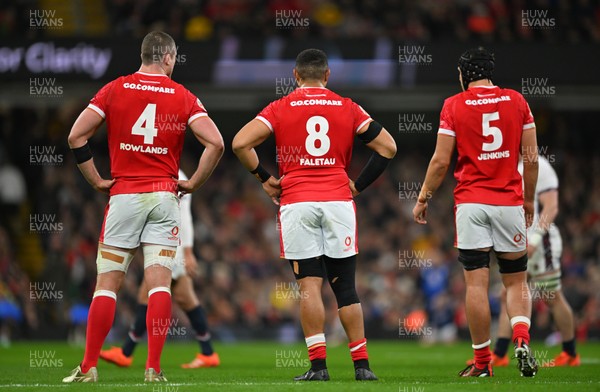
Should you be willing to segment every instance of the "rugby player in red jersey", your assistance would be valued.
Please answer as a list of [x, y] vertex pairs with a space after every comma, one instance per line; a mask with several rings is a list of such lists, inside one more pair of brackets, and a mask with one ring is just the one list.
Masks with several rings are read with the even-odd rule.
[[[507, 310], [512, 328], [512, 338], [521, 375], [531, 377], [536, 374], [538, 367], [529, 347], [530, 332], [531, 300], [527, 282], [527, 244], [526, 227], [530, 227], [534, 214], [534, 199], [538, 170], [536, 133], [534, 120], [528, 105], [521, 93], [493, 85], [491, 80], [495, 62], [495, 56], [482, 47], [465, 52], [458, 61], [459, 78], [463, 91], [445, 100], [441, 114], [436, 149], [430, 162], [424, 182], [413, 211], [414, 219], [417, 223], [426, 224], [427, 203], [444, 178], [455, 149], [458, 155], [454, 174], [457, 182], [454, 192], [456, 233], [455, 244], [459, 251], [459, 261], [463, 264], [466, 284], [466, 310], [474, 351], [474, 362], [461, 372], [460, 376], [486, 377], [493, 376], [490, 347], [490, 324], [491, 320], [488, 297], [490, 251], [494, 249], [507, 293]], [[518, 173], [519, 154], [523, 155], [523, 177]]]
[[[312, 367], [295, 381], [330, 380], [326, 364], [326, 341], [324, 333], [325, 312], [321, 294], [323, 279], [327, 278], [336, 298], [341, 322], [348, 337], [351, 356], [354, 363], [356, 380], [378, 380], [369, 367], [362, 309], [355, 287], [356, 255], [358, 251], [355, 205], [352, 199], [379, 177], [395, 154], [396, 146], [393, 137], [352, 100], [340, 96], [326, 88], [330, 72], [326, 55], [322, 50], [308, 49], [297, 55], [294, 75], [299, 87], [287, 96], [271, 103], [239, 131], [233, 141], [233, 149], [243, 165], [262, 182], [264, 190], [279, 207], [281, 257], [288, 259], [302, 294], [300, 302], [301, 322]], [[275, 138], [279, 164], [279, 179], [274, 178], [261, 166], [254, 148], [266, 140], [272, 133]], [[348, 178], [347, 170], [350, 163], [353, 144], [357, 136], [374, 152], [369, 161], [355, 182]]]
[[[171, 315], [171, 270], [179, 240], [180, 215], [178, 192], [187, 193], [195, 191], [208, 179], [222, 155], [224, 147], [221, 135], [200, 101], [190, 92], [171, 78], [177, 55], [176, 43], [167, 33], [151, 32], [144, 39], [141, 46], [142, 64], [138, 72], [118, 78], [104, 86], [93, 98], [72, 127], [68, 140], [80, 170], [88, 182], [98, 191], [109, 193], [110, 199], [106, 209], [98, 246], [96, 286], [88, 316], [85, 353], [82, 361], [63, 382], [94, 382], [99, 379], [96, 367], [103, 342], [113, 323], [117, 294], [135, 251], [141, 244], [144, 256], [144, 278], [148, 288], [148, 305], [146, 322], [148, 331], [148, 354], [144, 381], [153, 382], [167, 381], [160, 367], [160, 357], [165, 340]], [[178, 180], [179, 162], [187, 125], [205, 147], [196, 170], [189, 180]], [[106, 120], [112, 180], [103, 179], [96, 169], [88, 141]]]
[[[201, 350], [192, 361], [181, 365], [185, 369], [215, 367], [220, 365], [220, 357], [213, 349], [206, 314], [195, 292], [192, 278], [197, 275], [198, 264], [193, 251], [194, 241], [194, 226], [192, 216], [192, 194], [185, 194], [180, 199], [181, 222], [180, 229], [181, 244], [177, 250], [175, 262], [172, 269], [172, 291], [173, 299], [185, 313], [194, 331]], [[138, 301], [133, 322], [122, 347], [115, 346], [100, 352], [100, 358], [121, 367], [128, 367], [132, 365], [134, 359], [133, 354], [138, 342], [142, 339], [147, 330], [146, 321], [148, 302], [148, 290], [143, 280], [138, 290]], [[180, 170], [178, 179], [188, 179], [187, 175]]]

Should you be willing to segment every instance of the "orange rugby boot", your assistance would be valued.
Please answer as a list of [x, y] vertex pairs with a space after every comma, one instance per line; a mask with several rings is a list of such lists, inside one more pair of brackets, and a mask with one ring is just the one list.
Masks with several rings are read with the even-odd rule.
[[129, 357], [125, 356], [122, 351], [121, 347], [112, 347], [108, 350], [102, 350], [100, 353], [100, 358], [106, 361], [114, 364], [120, 367], [130, 367], [133, 361], [133, 356]]
[[189, 363], [183, 364], [180, 366], [185, 369], [201, 368], [216, 367], [220, 365], [220, 359], [217, 353], [215, 351], [212, 355], [204, 355], [200, 353]]

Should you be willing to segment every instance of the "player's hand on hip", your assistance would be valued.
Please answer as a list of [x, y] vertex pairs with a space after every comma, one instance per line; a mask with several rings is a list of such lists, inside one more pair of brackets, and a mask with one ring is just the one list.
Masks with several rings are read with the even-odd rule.
[[534, 216], [534, 203], [532, 202], [524, 202], [523, 206], [525, 214], [526, 226], [526, 228], [528, 228], [532, 225]]
[[353, 180], [349, 179], [349, 186], [351, 190], [353, 198], [359, 195], [361, 193], [356, 189], [355, 184], [355, 182]]
[[275, 205], [279, 205], [279, 198], [281, 194], [281, 182], [284, 177], [282, 177], [276, 180], [272, 175], [268, 180], [263, 183], [262, 184], [263, 189], [267, 195], [271, 198]]
[[198, 265], [197, 260], [195, 256], [191, 251], [190, 253], [185, 255], [184, 262], [185, 269], [188, 275], [192, 277], [196, 277], [198, 274]]
[[427, 212], [427, 206], [428, 208], [427, 202], [423, 203], [417, 201], [414, 208], [413, 209], [413, 215], [414, 221], [420, 224], [426, 224], [427, 222], [426, 218]]
[[101, 179], [99, 182], [94, 185], [94, 189], [97, 191], [104, 193], [109, 193], [110, 189], [114, 184], [116, 180], [114, 179], [109, 180]]
[[192, 193], [195, 190], [192, 183], [188, 180], [178, 180], [178, 191], [180, 195], [180, 197], [188, 193]]
[[530, 244], [528, 244], [527, 248], [527, 252], [528, 258], [531, 258], [536, 251], [537, 251], [538, 247]]

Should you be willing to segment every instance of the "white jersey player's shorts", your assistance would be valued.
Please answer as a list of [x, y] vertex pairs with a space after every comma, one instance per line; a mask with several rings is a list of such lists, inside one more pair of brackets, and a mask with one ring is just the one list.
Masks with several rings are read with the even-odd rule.
[[534, 253], [529, 257], [528, 264], [528, 273], [532, 281], [537, 289], [550, 290], [559, 290], [561, 287], [561, 267], [560, 263], [562, 254], [562, 239], [559, 231], [555, 226], [551, 226], [550, 230], [542, 237], [542, 241], [539, 245]]
[[464, 203], [456, 205], [455, 210], [456, 238], [455, 246], [459, 249], [470, 250], [490, 247], [499, 252], [518, 252], [526, 249], [526, 224], [523, 206], [500, 206], [475, 203]]
[[330, 201], [328, 202], [304, 202], [282, 205], [279, 212], [281, 257], [292, 260], [301, 260], [325, 255], [332, 258], [344, 258], [352, 256], [358, 253], [357, 240], [356, 213], [354, 201]]
[[180, 246], [177, 248], [177, 252], [174, 261], [172, 271], [172, 280], [176, 280], [185, 275], [186, 275], [186, 273], [183, 255], [183, 248], [184, 247]]

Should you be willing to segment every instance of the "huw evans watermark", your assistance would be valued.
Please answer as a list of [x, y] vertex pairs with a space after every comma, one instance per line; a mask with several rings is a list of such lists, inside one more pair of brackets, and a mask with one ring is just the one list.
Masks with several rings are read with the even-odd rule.
[[63, 18], [57, 16], [57, 10], [41, 9], [33, 9], [29, 11], [29, 27], [32, 29], [59, 29], [64, 26], [64, 22]]
[[304, 29], [309, 28], [310, 24], [309, 18], [303, 16], [303, 10], [275, 10], [275, 22], [276, 28], [283, 29]]

